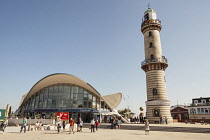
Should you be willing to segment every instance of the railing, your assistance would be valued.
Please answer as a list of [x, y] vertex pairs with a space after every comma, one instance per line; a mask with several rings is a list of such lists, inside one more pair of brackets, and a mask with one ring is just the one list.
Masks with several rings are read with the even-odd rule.
[[144, 65], [150, 63], [154, 63], [159, 62], [164, 63], [168, 63], [167, 58], [166, 58], [163, 56], [162, 58], [156, 59], [148, 59], [141, 62], [141, 65]]
[[161, 21], [158, 19], [150, 19], [148, 20], [144, 20], [146, 21], [142, 22], [141, 27], [145, 26], [143, 25], [152, 24], [161, 24]]
[[193, 103], [189, 105], [191, 106], [210, 106], [210, 103], [208, 102], [206, 103]]

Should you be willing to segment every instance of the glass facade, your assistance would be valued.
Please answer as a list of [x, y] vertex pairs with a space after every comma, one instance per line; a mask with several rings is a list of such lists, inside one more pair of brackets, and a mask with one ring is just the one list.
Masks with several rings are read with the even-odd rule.
[[30, 98], [28, 100], [24, 105], [25, 110], [40, 109], [60, 109], [79, 108], [86, 108], [99, 109], [100, 100], [101, 99], [92, 93], [84, 89], [84, 88], [72, 85], [52, 85], [54, 86], [50, 86], [39, 91], [34, 95]]

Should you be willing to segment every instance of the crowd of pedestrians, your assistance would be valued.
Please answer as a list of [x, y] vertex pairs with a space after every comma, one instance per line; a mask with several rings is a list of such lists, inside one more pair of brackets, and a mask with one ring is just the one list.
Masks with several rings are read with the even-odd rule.
[[[66, 130], [66, 126], [69, 122], [69, 134], [73, 133], [74, 135], [75, 133], [76, 132], [82, 132], [83, 124], [82, 118], [78, 117], [76, 123], [75, 120], [72, 118], [70, 118], [69, 121], [63, 120], [62, 121], [60, 117], [57, 117], [55, 121], [55, 127], [57, 127], [57, 133], [61, 133], [61, 129], [62, 127], [64, 132]], [[148, 135], [150, 130], [149, 127], [149, 122], [146, 118], [146, 117], [141, 116], [138, 118], [139, 117], [130, 118], [130, 122], [133, 123], [141, 123], [145, 125], [145, 135]], [[111, 118], [109, 121], [111, 125], [111, 129], [120, 129], [121, 127], [121, 122], [122, 124], [121, 118], [115, 119], [117, 118]], [[97, 120], [91, 119], [90, 126], [89, 128], [91, 133], [98, 131], [99, 123], [99, 121]], [[20, 130], [20, 133], [22, 133], [22, 130], [25, 134], [26, 132], [27, 119], [23, 118]], [[0, 125], [0, 126], [2, 129], [4, 135], [5, 130], [8, 125], [8, 120], [5, 116], [5, 118], [1, 124]], [[42, 122], [37, 121], [34, 126], [34, 130], [42, 130], [43, 125]], [[168, 124], [168, 120], [167, 117], [160, 116], [159, 119], [159, 123], [162, 124]]]

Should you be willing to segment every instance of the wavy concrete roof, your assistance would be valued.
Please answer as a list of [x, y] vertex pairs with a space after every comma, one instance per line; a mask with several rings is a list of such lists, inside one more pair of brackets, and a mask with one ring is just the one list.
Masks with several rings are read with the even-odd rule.
[[122, 99], [122, 93], [117, 93], [115, 94], [114, 94], [103, 96], [103, 98], [112, 108], [116, 108], [120, 103]]
[[55, 74], [49, 75], [43, 78], [34, 85], [30, 90], [27, 95], [21, 103], [21, 104], [23, 103], [33, 95], [40, 90], [51, 85], [60, 84], [66, 84], [64, 83], [69, 84], [76, 85], [84, 88], [88, 90], [97, 96], [101, 97], [99, 96], [102, 96], [89, 84], [75, 76], [69, 74], [61, 73], [57, 73]]
[[29, 92], [25, 93], [22, 97], [20, 103], [20, 107], [21, 105], [28, 93]]
[[20, 102], [20, 106], [26, 101], [33, 95], [40, 90], [46, 87], [57, 84], [69, 84], [76, 85], [82, 87], [91, 92], [97, 96], [101, 98], [112, 108], [116, 108], [120, 103], [122, 98], [122, 94], [121, 93], [111, 94], [112, 95], [101, 96], [97, 90], [95, 89], [89, 84], [75, 76], [69, 74], [61, 73], [55, 73], [57, 74], [52, 74], [47, 76], [43, 78], [39, 81], [31, 88], [29, 92], [24, 94]]

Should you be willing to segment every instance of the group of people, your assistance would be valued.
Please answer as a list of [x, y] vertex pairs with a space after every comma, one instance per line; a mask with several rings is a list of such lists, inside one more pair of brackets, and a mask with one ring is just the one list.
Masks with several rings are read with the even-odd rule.
[[38, 130], [42, 130], [43, 125], [42, 122], [37, 122], [39, 121], [36, 122], [34, 127], [35, 131]]
[[[74, 135], [75, 131], [80, 132], [82, 132], [83, 124], [83, 122], [81, 118], [79, 116], [76, 122], [75, 122], [73, 118], [70, 118], [69, 121], [69, 134], [73, 133]], [[66, 121], [64, 119], [63, 121], [58, 117], [56, 121], [56, 124], [58, 133], [60, 133], [61, 129], [61, 125], [63, 126], [63, 130], [65, 130], [66, 125]], [[93, 119], [92, 118], [90, 125], [91, 123], [90, 130], [91, 128], [91, 132], [95, 132], [95, 127], [97, 132], [98, 130], [99, 123], [98, 120], [96, 121]]]
[[96, 122], [93, 118], [91, 121], [91, 128], [90, 126], [91, 132], [95, 132], [95, 127], [97, 132], [98, 130], [99, 123], [97, 119]]
[[163, 123], [168, 124], [168, 120], [166, 116], [164, 118], [161, 116], [160, 115], [160, 119], [159, 123], [161, 124], [165, 124]]
[[4, 132], [6, 128], [8, 125], [8, 119], [5, 117], [3, 121], [2, 121], [0, 126], [2, 129], [4, 135]]
[[[83, 122], [80, 117], [79, 119], [78, 117], [77, 123], [76, 121], [76, 125], [75, 126], [75, 121], [71, 118], [70, 117], [69, 123], [70, 127], [69, 125], [69, 133], [70, 135], [72, 131], [74, 135], [75, 131], [76, 128], [77, 130], [77, 132], [82, 132]], [[64, 120], [62, 121], [59, 116], [56, 121], [56, 124], [58, 133], [60, 133], [61, 129], [61, 123], [63, 127], [63, 130], [65, 130], [66, 125], [66, 121]]]
[[121, 119], [112, 119], [111, 122], [111, 129], [120, 129], [121, 123]]

